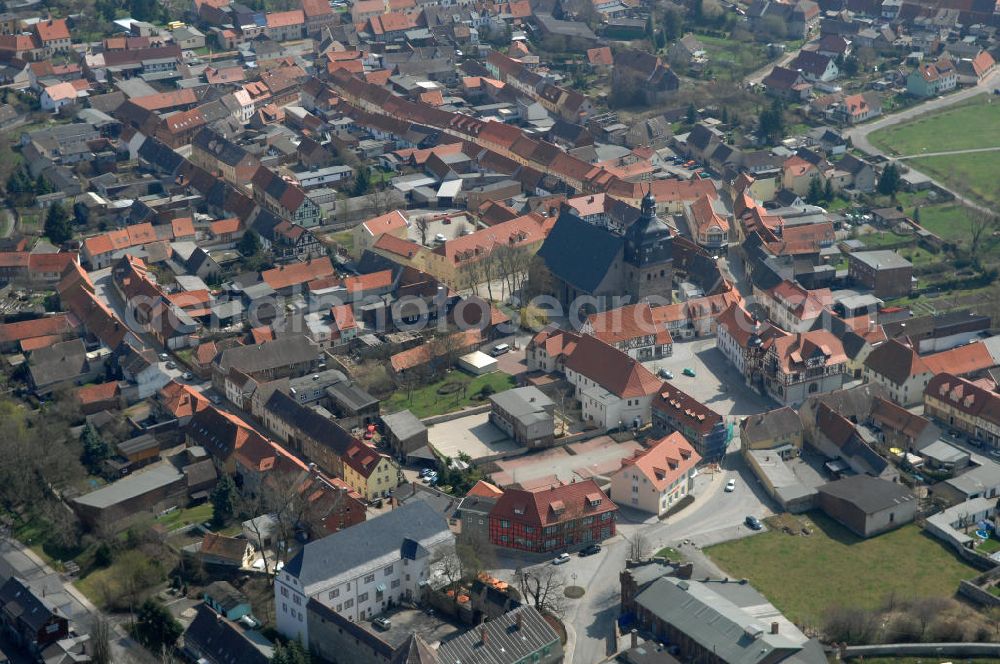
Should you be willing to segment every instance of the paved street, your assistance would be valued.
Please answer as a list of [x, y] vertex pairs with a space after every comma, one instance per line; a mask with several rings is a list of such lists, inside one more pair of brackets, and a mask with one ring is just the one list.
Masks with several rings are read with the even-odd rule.
[[[669, 382], [722, 415], [740, 417], [765, 411], [773, 407], [768, 399], [759, 395], [746, 386], [742, 377], [716, 346], [716, 337], [674, 343], [673, 355], [668, 358], [645, 362], [645, 366], [655, 373], [660, 370], [671, 371], [674, 377]], [[684, 368], [692, 369], [697, 374], [693, 377], [683, 375]]]
[[[564, 618], [571, 635], [566, 661], [575, 664], [592, 664], [603, 659], [608, 651], [614, 623], [618, 615], [619, 589], [618, 572], [623, 569], [630, 550], [630, 539], [641, 533], [653, 553], [665, 546], [683, 547], [709, 574], [721, 574], [696, 551], [705, 546], [753, 534], [742, 522], [750, 513], [760, 518], [773, 514], [766, 496], [740, 457], [733, 443], [719, 474], [701, 473], [695, 480], [695, 502], [682, 512], [662, 521], [629, 509], [621, 509], [617, 535], [604, 543], [600, 554], [584, 558], [575, 556], [559, 569], [569, 585], [580, 585], [587, 591], [581, 600], [569, 600]], [[493, 573], [503, 579], [513, 581], [514, 569], [550, 566], [552, 556], [529, 561], [522, 557], [504, 556]], [[724, 485], [731, 478], [736, 479], [736, 490], [730, 494], [723, 491]], [[692, 546], [683, 545], [687, 540]]]
[[[17, 541], [4, 536], [0, 538], [0, 578], [16, 576], [44, 590], [46, 598], [67, 614], [77, 632], [88, 633], [92, 630], [93, 618], [97, 610], [73, 585], [50, 568], [33, 552]], [[116, 625], [115, 631], [112, 635], [112, 650], [115, 664], [143, 664], [154, 661], [151, 655], [128, 637], [121, 625]]]
[[[114, 311], [117, 317], [128, 325], [130, 330], [138, 336], [147, 347], [155, 349], [157, 353], [161, 353], [163, 349], [153, 337], [136, 326], [132, 324], [132, 317], [126, 315], [125, 307], [113, 286], [109, 267], [98, 271], [91, 272], [90, 275], [95, 287], [95, 294]], [[179, 382], [183, 373], [183, 368], [175, 363], [175, 368], [168, 368], [166, 363], [172, 360], [165, 361], [161, 360], [159, 364], [160, 371]]]

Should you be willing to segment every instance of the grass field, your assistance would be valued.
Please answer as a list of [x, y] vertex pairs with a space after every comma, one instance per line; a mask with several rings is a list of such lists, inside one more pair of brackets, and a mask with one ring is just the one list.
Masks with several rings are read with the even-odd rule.
[[729, 39], [699, 34], [695, 34], [696, 38], [705, 46], [709, 59], [708, 66], [717, 78], [728, 80], [734, 80], [742, 77], [764, 66], [768, 61], [766, 47], [760, 44], [735, 41]]
[[210, 501], [196, 506], [184, 509], [174, 510], [167, 514], [156, 519], [155, 523], [160, 525], [169, 531], [174, 530], [189, 525], [201, 523], [208, 521], [212, 518], [213, 510]]
[[[394, 393], [384, 402], [385, 412], [391, 413], [409, 409], [418, 419], [451, 412], [468, 406], [484, 403], [473, 398], [485, 386], [489, 385], [496, 393], [515, 386], [516, 382], [513, 377], [500, 372], [474, 377], [459, 371], [453, 371], [443, 379], [423, 387], [413, 390], [407, 399], [408, 392], [405, 388]], [[465, 391], [460, 389], [445, 395], [438, 394], [437, 389], [447, 383], [459, 383], [465, 385]]]
[[938, 152], [1000, 146], [1000, 103], [994, 102], [991, 96], [984, 94], [974, 98], [970, 103], [957, 105], [948, 109], [918, 117], [911, 121], [874, 132], [869, 138], [874, 145], [888, 154], [903, 155], [915, 155], [924, 152]]
[[[970, 153], [917, 158], [907, 161], [916, 169], [959, 191], [964, 193], [981, 202], [991, 206], [1000, 206], [1000, 185], [997, 178], [1000, 173], [1000, 150], [988, 152]], [[1000, 138], [1000, 125], [995, 129], [996, 137]], [[991, 140], [983, 135], [982, 140], [986, 141]]]
[[955, 556], [941, 543], [926, 535], [916, 525], [909, 525], [877, 537], [862, 540], [822, 514], [814, 512], [807, 517], [815, 525], [810, 536], [793, 536], [774, 530], [758, 535], [708, 548], [705, 552], [733, 578], [746, 578], [790, 619], [801, 625], [820, 623], [827, 608], [837, 605], [855, 605], [865, 608], [876, 607], [891, 591], [902, 597], [936, 596], [952, 597], [960, 580], [973, 578], [978, 572]]

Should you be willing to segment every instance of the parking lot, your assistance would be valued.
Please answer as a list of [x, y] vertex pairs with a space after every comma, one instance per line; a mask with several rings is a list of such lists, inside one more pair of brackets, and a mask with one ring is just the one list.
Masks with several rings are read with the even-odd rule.
[[461, 628], [440, 616], [436, 612], [428, 613], [422, 610], [407, 608], [399, 608], [386, 611], [383, 615], [389, 617], [391, 625], [388, 630], [382, 630], [374, 626], [370, 620], [360, 621], [358, 624], [395, 648], [401, 645], [412, 634], [419, 634], [431, 645], [451, 639], [462, 632]]
[[[644, 362], [645, 366], [655, 373], [662, 369], [672, 372], [674, 378], [669, 380], [678, 388], [722, 415], [740, 417], [769, 410], [776, 406], [771, 401], [747, 387], [743, 378], [716, 346], [715, 337], [674, 343], [672, 357]], [[693, 369], [695, 377], [682, 375], [685, 368]]]
[[501, 430], [490, 422], [488, 412], [458, 418], [450, 421], [428, 426], [428, 436], [430, 444], [442, 455], [455, 458], [461, 453], [467, 454], [474, 460], [492, 457], [496, 455], [523, 449]]

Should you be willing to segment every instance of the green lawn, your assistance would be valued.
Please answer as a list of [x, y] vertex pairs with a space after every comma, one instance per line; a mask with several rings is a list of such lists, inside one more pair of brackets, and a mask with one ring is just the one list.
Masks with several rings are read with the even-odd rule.
[[[392, 413], [407, 409], [411, 410], [416, 417], [423, 418], [448, 413], [472, 405], [483, 404], [482, 400], [472, 398], [488, 384], [496, 393], [516, 386], [516, 380], [507, 374], [498, 372], [476, 377], [454, 370], [443, 379], [429, 385], [412, 390], [408, 398], [408, 391], [404, 388], [394, 393], [384, 402], [385, 412]], [[438, 389], [447, 383], [465, 384], [465, 390], [459, 390], [443, 395], [438, 393]]]
[[959, 243], [967, 241], [967, 227], [970, 210], [959, 204], [945, 204], [932, 206], [922, 206], [919, 210], [919, 224], [928, 230], [934, 233], [946, 241]]
[[905, 155], [915, 155], [924, 152], [940, 152], [975, 148], [1000, 146], [1000, 103], [995, 103], [990, 95], [983, 94], [974, 98], [972, 102], [955, 106], [948, 109], [918, 117], [911, 121], [874, 132], [869, 138], [876, 147], [890, 154]]
[[[917, 158], [908, 161], [913, 167], [927, 175], [937, 179], [946, 186], [967, 194], [978, 201], [991, 206], [1000, 206], [1000, 185], [998, 185], [998, 174], [1000, 174], [1000, 150], [990, 152], [970, 153]], [[995, 136], [1000, 138], [1000, 124], [993, 135], [983, 135], [979, 140], [988, 141]]]
[[961, 580], [977, 576], [977, 570], [961, 561], [943, 544], [926, 535], [916, 525], [908, 525], [886, 534], [865, 540], [860, 539], [822, 514], [814, 512], [807, 516], [815, 526], [809, 536], [792, 536], [775, 530], [708, 548], [704, 551], [733, 578], [746, 578], [780, 610], [797, 624], [819, 624], [827, 607], [852, 604], [867, 608], [878, 606], [889, 592], [894, 592], [900, 596], [952, 596]]
[[906, 242], [916, 242], [917, 239], [915, 235], [909, 235], [899, 234], [892, 231], [879, 231], [862, 235], [858, 239], [862, 241], [868, 249], [874, 249], [896, 245]]
[[188, 525], [202, 523], [211, 519], [213, 511], [211, 503], [207, 502], [196, 506], [184, 509], [175, 510], [161, 517], [156, 518], [154, 523], [162, 526], [168, 530], [174, 530]]
[[695, 34], [696, 38], [704, 45], [708, 55], [708, 66], [717, 78], [728, 80], [732, 80], [740, 78], [764, 66], [768, 61], [766, 46], [757, 43], [736, 41], [729, 39], [700, 34]]

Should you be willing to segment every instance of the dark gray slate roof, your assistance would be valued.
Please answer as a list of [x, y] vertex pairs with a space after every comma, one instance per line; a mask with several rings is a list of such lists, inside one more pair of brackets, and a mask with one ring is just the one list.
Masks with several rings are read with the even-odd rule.
[[909, 501], [915, 500], [915, 496], [911, 491], [901, 484], [865, 475], [856, 475], [819, 486], [818, 491], [822, 494], [826, 494], [844, 501], [848, 502], [866, 514], [873, 514], [883, 510], [892, 508]]
[[197, 615], [184, 635], [185, 642], [190, 645], [194, 645], [197, 650], [218, 662], [238, 662], [242, 664], [267, 664], [273, 654], [273, 645], [258, 633], [244, 631], [218, 614], [205, 604], [200, 604], [197, 610]]
[[357, 567], [365, 565], [382, 556], [398, 551], [412, 558], [418, 547], [418, 542], [449, 532], [447, 520], [424, 501], [415, 500], [373, 519], [307, 544], [285, 566], [284, 571], [297, 578], [304, 587], [325, 581]]
[[624, 238], [584, 221], [572, 212], [563, 210], [538, 253], [553, 275], [582, 292], [591, 293], [596, 290], [622, 249]]
[[[554, 650], [559, 648], [559, 637], [537, 610], [529, 606], [521, 606], [441, 645], [438, 651], [438, 660], [443, 664], [508, 664], [524, 660], [549, 645]], [[488, 633], [484, 643], [482, 629]], [[518, 627], [518, 617], [522, 621]]]

